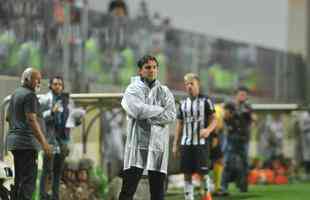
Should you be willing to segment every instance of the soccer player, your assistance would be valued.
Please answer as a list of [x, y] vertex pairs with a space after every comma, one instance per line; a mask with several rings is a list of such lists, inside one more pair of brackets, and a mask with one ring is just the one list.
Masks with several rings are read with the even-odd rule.
[[216, 126], [215, 108], [210, 98], [201, 94], [200, 85], [200, 81], [198, 75], [193, 73], [189, 73], [184, 76], [185, 87], [188, 95], [185, 99], [181, 100], [179, 109], [178, 109], [176, 130], [173, 147], [173, 153], [175, 157], [179, 151], [179, 145], [180, 143], [181, 165], [181, 170], [184, 174], [185, 186], [184, 190], [185, 194], [185, 200], [194, 200], [194, 188], [192, 182], [192, 173], [199, 173], [203, 179], [205, 194], [206, 196], [209, 191], [209, 181], [208, 172], [209, 168], [208, 164], [209, 158], [209, 148], [208, 137], [214, 130]]

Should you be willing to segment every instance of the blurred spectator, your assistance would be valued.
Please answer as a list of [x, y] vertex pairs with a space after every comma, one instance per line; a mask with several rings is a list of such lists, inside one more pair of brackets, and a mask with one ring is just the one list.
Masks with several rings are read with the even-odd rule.
[[86, 72], [90, 81], [96, 81], [101, 83], [105, 83], [108, 79], [108, 75], [103, 71], [102, 64], [101, 59], [102, 61], [99, 40], [99, 36], [97, 32], [91, 32], [88, 39], [86, 40], [85, 45], [85, 60]]
[[150, 13], [148, 7], [148, 6], [145, 0], [141, 0], [139, 6], [137, 17], [138, 25], [144, 27], [150, 27], [152, 23], [151, 24]]
[[211, 155], [211, 160], [212, 164], [213, 176], [215, 188], [215, 195], [216, 195], [220, 192], [221, 188], [222, 175], [224, 166], [223, 159], [223, 150], [224, 128], [224, 123], [223, 119], [224, 111], [223, 106], [220, 104], [216, 105], [215, 106], [215, 111], [217, 121], [217, 125], [215, 130], [215, 134], [211, 134], [212, 138]]
[[306, 179], [310, 180], [310, 116], [309, 111], [306, 111], [299, 114], [297, 124], [297, 150], [297, 158], [301, 164], [304, 168], [305, 169]]
[[129, 22], [128, 17], [128, 15], [127, 6], [125, 2], [121, 0], [112, 0], [109, 5], [108, 16], [104, 18], [104, 20], [103, 24], [105, 31], [104, 29], [103, 41], [104, 45], [103, 45], [105, 49], [110, 48], [114, 50], [119, 50], [124, 48], [127, 41], [126, 34], [127, 27]]
[[163, 46], [163, 42], [164, 44], [163, 38], [163, 34], [158, 33], [156, 37], [156, 35], [153, 35], [152, 48], [152, 53], [156, 58], [158, 60], [160, 69], [159, 70], [158, 78], [161, 83], [166, 84], [167, 84], [167, 59], [165, 53], [164, 55]]
[[90, 187], [90, 174], [93, 169], [93, 162], [91, 159], [83, 158], [79, 160], [79, 167], [77, 173], [77, 187], [74, 189], [76, 190], [75, 192], [76, 198], [82, 200], [86, 200], [95, 199], [96, 197], [94, 193], [94, 191], [91, 191], [89, 185]]
[[[13, 60], [16, 53], [15, 47], [16, 41], [15, 33], [10, 30], [6, 28], [9, 28], [3, 24], [1, 25], [0, 23], [0, 72], [6, 74], [11, 72], [12, 74], [12, 71], [14, 64], [17, 62]], [[15, 62], [13, 64], [12, 60], [13, 61]]]
[[[110, 75], [104, 78], [104, 82], [107, 83], [119, 84], [124, 81], [122, 80], [124, 77], [124, 72], [131, 72], [126, 68], [125, 70], [122, 65], [123, 63], [122, 51], [128, 48], [128, 41], [130, 36], [128, 12], [127, 6], [125, 2], [121, 0], [114, 0], [109, 3], [108, 8], [108, 14], [103, 17], [103, 28], [101, 29], [100, 42], [101, 46], [103, 55], [102, 64], [103, 64], [102, 68], [105, 73]], [[125, 79], [130, 79], [130, 74]], [[130, 69], [133, 67], [131, 65]]]
[[282, 118], [280, 114], [277, 113], [272, 115], [267, 115], [266, 119], [264, 123], [260, 138], [260, 146], [261, 152], [265, 159], [268, 160], [281, 156], [283, 153], [284, 128], [284, 126]]
[[32, 66], [37, 69], [40, 69], [41, 71], [42, 65], [41, 60], [40, 45], [38, 41], [29, 40], [21, 44], [18, 53], [18, 64], [20, 67], [23, 66]]
[[109, 14], [110, 12], [113, 16], [122, 17], [127, 16], [128, 14], [127, 7], [126, 3], [122, 0], [112, 0], [109, 5]]
[[272, 170], [273, 170], [275, 175], [274, 179], [274, 183], [277, 184], [286, 184], [288, 183], [288, 179], [287, 175], [288, 169], [287, 163], [285, 163], [285, 161], [283, 157], [279, 157], [275, 159], [271, 162]]
[[104, 124], [102, 132], [103, 136], [103, 143], [104, 148], [103, 155], [105, 163], [107, 168], [107, 173], [110, 182], [112, 178], [120, 174], [123, 165], [124, 149], [123, 134], [124, 130], [123, 129], [123, 125], [125, 118], [125, 116], [121, 109], [117, 108], [112, 109], [112, 110], [104, 112], [103, 117], [103, 124]]
[[75, 191], [75, 189], [78, 181], [77, 174], [79, 167], [79, 162], [72, 160], [66, 160], [65, 162], [64, 171], [62, 179], [63, 181], [60, 186], [60, 199], [72, 200], [76, 200], [75, 195], [74, 197]]
[[119, 74], [119, 79], [121, 86], [123, 86], [128, 85], [130, 81], [130, 77], [131, 77], [136, 73], [135, 64], [135, 55], [133, 49], [129, 47], [129, 44], [127, 47], [120, 52], [121, 60]]

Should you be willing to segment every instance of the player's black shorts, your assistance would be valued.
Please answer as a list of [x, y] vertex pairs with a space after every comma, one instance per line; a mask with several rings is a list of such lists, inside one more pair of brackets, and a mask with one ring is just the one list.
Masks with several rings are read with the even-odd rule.
[[191, 145], [185, 146], [187, 145], [181, 145], [180, 149], [181, 157], [181, 163], [180, 161], [181, 167], [181, 172], [187, 174], [198, 173], [203, 174], [207, 174], [209, 169], [208, 163], [209, 163], [208, 149], [208, 145]]

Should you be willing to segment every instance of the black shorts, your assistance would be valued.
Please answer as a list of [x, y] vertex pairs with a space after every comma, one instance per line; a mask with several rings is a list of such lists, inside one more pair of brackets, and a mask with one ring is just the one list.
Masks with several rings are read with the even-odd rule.
[[208, 145], [202, 145], [196, 146], [192, 145], [186, 146], [187, 145], [182, 145], [180, 149], [181, 157], [181, 163], [180, 161], [181, 167], [181, 172], [185, 174], [190, 174], [194, 173], [207, 174], [209, 170], [209, 164]]

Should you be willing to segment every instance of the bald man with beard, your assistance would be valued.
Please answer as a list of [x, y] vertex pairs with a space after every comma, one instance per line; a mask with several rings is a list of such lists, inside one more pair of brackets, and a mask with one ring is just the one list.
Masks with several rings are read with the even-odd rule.
[[8, 115], [7, 119], [9, 123], [9, 132], [6, 139], [7, 149], [12, 152], [14, 159], [15, 174], [13, 199], [24, 200], [31, 200], [35, 188], [35, 184], [37, 173], [37, 157], [40, 146], [50, 158], [52, 154], [52, 149], [45, 137], [42, 130], [42, 117], [39, 111], [39, 102], [35, 92], [39, 92], [41, 78], [41, 74], [38, 70], [31, 68], [27, 68], [23, 73], [21, 79], [21, 86], [16, 89], [12, 95], [11, 98], [8, 110]]

